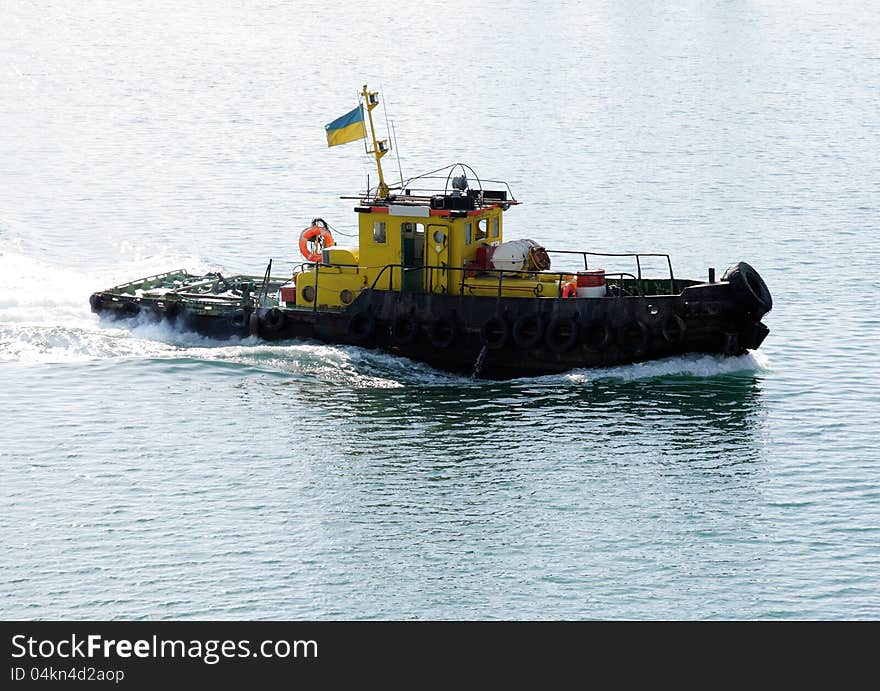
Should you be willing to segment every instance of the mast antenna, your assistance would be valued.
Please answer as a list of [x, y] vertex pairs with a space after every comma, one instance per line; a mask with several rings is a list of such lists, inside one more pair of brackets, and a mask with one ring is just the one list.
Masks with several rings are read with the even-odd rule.
[[377, 140], [373, 120], [372, 111], [379, 103], [378, 92], [369, 92], [367, 85], [364, 85], [361, 94], [365, 101], [369, 120], [373, 148], [371, 150], [365, 147], [367, 153], [375, 156], [379, 180], [377, 195], [380, 199], [389, 197], [389, 188], [385, 182], [381, 164], [381, 158], [389, 151], [387, 140]]
[[[395, 157], [397, 162], [400, 179], [400, 190], [403, 191], [404, 184], [401, 164], [396, 136], [396, 132], [394, 122], [389, 120], [387, 113], [387, 102], [383, 100], [383, 110], [386, 122], [386, 126], [390, 126], [392, 138], [392, 148], [395, 152]], [[380, 83], [380, 89], [382, 89], [382, 85]]]
[[404, 186], [404, 181], [400, 159], [399, 155], [399, 151], [396, 138], [396, 131], [392, 120], [390, 124], [392, 132], [393, 145], [393, 149], [394, 147], [400, 178], [400, 189], [403, 190]]

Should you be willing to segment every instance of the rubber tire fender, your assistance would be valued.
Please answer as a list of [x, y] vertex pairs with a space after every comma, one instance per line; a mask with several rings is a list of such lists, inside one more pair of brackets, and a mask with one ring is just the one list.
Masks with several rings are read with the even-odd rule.
[[578, 340], [580, 334], [580, 330], [576, 319], [569, 316], [556, 316], [549, 323], [545, 333], [545, 340], [549, 348], [555, 352], [560, 354], [568, 352], [574, 347]]
[[389, 329], [389, 334], [392, 341], [398, 345], [409, 345], [415, 341], [419, 332], [419, 327], [417, 322], [413, 316], [409, 314], [400, 314], [392, 320]]
[[661, 332], [663, 337], [666, 342], [672, 345], [679, 345], [684, 342], [687, 334], [687, 326], [683, 318], [679, 315], [673, 313], [664, 320], [661, 325]]
[[513, 340], [517, 347], [523, 350], [528, 350], [537, 346], [542, 340], [544, 333], [543, 321], [540, 315], [536, 314], [526, 314], [518, 318], [513, 325], [512, 334]]
[[347, 326], [347, 330], [348, 338], [355, 343], [362, 344], [369, 342], [372, 338], [375, 330], [375, 318], [370, 311], [365, 310], [355, 313], [351, 318]]
[[249, 315], [248, 326], [248, 335], [254, 337], [259, 336], [260, 332], [260, 322], [259, 317], [256, 311], [254, 311]]
[[643, 354], [649, 345], [650, 332], [647, 326], [641, 320], [635, 319], [621, 326], [618, 336], [621, 349], [624, 353], [637, 356]]
[[163, 313], [166, 318], [170, 320], [175, 318], [181, 311], [181, 300], [165, 300]]
[[605, 348], [610, 343], [612, 336], [611, 330], [604, 319], [595, 319], [584, 324], [581, 331], [581, 339], [584, 346], [588, 349], [594, 351], [599, 351]]
[[261, 320], [260, 325], [263, 332], [272, 335], [280, 333], [286, 324], [287, 318], [283, 311], [276, 307], [274, 307], [264, 314]]
[[758, 272], [750, 265], [744, 262], [740, 262], [732, 267], [728, 268], [722, 277], [722, 281], [728, 281], [741, 305], [757, 320], [772, 309], [772, 297], [766, 284]]
[[428, 330], [428, 339], [432, 347], [441, 350], [445, 350], [452, 346], [458, 336], [458, 328], [454, 319], [449, 316], [441, 316], [431, 324]]
[[229, 318], [232, 326], [236, 329], [243, 329], [247, 327], [249, 320], [249, 314], [247, 310], [243, 309], [236, 309]]
[[497, 350], [503, 348], [506, 344], [509, 338], [510, 330], [508, 323], [502, 316], [496, 315], [488, 319], [481, 327], [480, 334], [482, 343], [491, 350]]

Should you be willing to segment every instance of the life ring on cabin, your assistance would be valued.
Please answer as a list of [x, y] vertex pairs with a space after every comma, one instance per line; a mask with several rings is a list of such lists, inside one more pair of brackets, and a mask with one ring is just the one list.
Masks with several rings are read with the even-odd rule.
[[687, 330], [687, 326], [683, 318], [677, 314], [672, 314], [664, 320], [661, 326], [661, 332], [665, 340], [672, 345], [679, 345], [684, 341]]
[[565, 316], [557, 316], [552, 319], [547, 328], [545, 336], [546, 343], [551, 350], [560, 354], [567, 352], [573, 348], [576, 343], [579, 336], [579, 330], [577, 322], [573, 317]]
[[408, 314], [401, 314], [394, 318], [391, 323], [389, 329], [389, 334], [393, 342], [399, 345], [409, 345], [415, 341], [419, 330], [418, 324], [414, 318]]
[[562, 297], [565, 298], [577, 297], [577, 282], [573, 280], [562, 283]]
[[314, 263], [321, 263], [323, 256], [323, 250], [334, 246], [335, 242], [333, 237], [326, 222], [319, 218], [315, 218], [312, 222], [312, 225], [302, 231], [299, 240], [299, 248], [302, 255], [307, 261]]
[[741, 262], [728, 269], [722, 277], [722, 281], [728, 281], [740, 303], [745, 309], [757, 319], [761, 317], [772, 309], [772, 297], [765, 282], [755, 269], [745, 262]]
[[455, 320], [450, 316], [441, 316], [431, 324], [428, 330], [428, 339], [432, 347], [441, 350], [447, 349], [453, 344], [457, 337], [458, 333], [458, 329]]
[[502, 348], [507, 342], [509, 335], [509, 327], [507, 321], [498, 314], [488, 319], [483, 325], [480, 332], [482, 343], [491, 350], [496, 350]]
[[358, 312], [351, 317], [347, 326], [347, 334], [349, 339], [356, 343], [362, 344], [367, 342], [372, 338], [375, 328], [375, 319], [372, 313], [366, 310]]
[[532, 349], [539, 344], [543, 336], [543, 325], [542, 318], [537, 314], [527, 314], [518, 318], [514, 324], [512, 331], [513, 342], [521, 349], [526, 350]]
[[599, 351], [603, 349], [610, 343], [612, 335], [607, 323], [602, 319], [594, 319], [583, 326], [581, 335], [584, 346], [589, 349], [595, 351]]
[[277, 335], [283, 328], [287, 321], [286, 316], [282, 310], [276, 307], [274, 307], [265, 313], [261, 321], [262, 330], [269, 335]]

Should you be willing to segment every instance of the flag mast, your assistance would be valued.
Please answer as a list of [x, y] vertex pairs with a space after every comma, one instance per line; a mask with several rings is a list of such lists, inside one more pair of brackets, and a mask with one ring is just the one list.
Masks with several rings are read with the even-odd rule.
[[381, 159], [388, 151], [387, 140], [377, 140], [372, 115], [372, 110], [379, 105], [378, 92], [369, 92], [367, 86], [368, 85], [364, 85], [361, 95], [364, 99], [366, 104], [370, 127], [373, 147], [372, 150], [367, 149], [366, 152], [375, 156], [376, 163], [378, 171], [379, 182], [377, 194], [378, 198], [387, 198], [389, 195], [389, 188], [385, 182], [381, 164]]

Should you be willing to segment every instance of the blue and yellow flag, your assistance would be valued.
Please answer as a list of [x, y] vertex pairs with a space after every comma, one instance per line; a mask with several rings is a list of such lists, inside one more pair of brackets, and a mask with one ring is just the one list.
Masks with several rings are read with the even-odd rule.
[[362, 106], [358, 105], [355, 109], [331, 122], [325, 126], [328, 146], [334, 146], [365, 138], [366, 134]]

